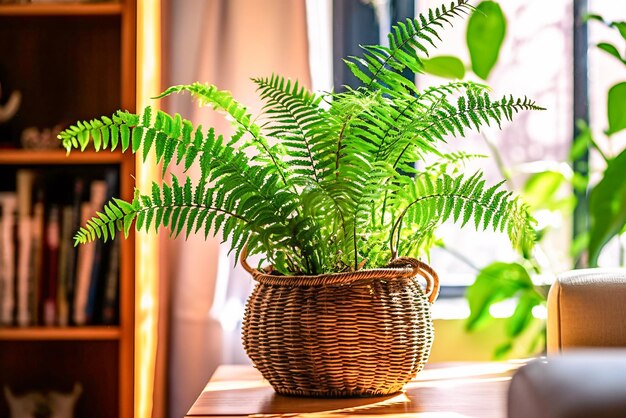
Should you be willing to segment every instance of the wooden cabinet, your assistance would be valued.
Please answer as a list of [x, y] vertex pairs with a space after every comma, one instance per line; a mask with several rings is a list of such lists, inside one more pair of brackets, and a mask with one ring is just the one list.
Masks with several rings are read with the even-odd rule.
[[[15, 187], [17, 173], [24, 170], [55, 179], [97, 178], [107, 171], [115, 171], [117, 178], [116, 195], [132, 200], [135, 165], [133, 156], [114, 152], [97, 153], [92, 152], [65, 154], [64, 150], [26, 150], [20, 146], [20, 135], [28, 126], [43, 129], [111, 113], [119, 108], [135, 111], [136, 90], [136, 1], [122, 0], [118, 2], [0, 4], [0, 79], [6, 95], [12, 90], [20, 90], [23, 100], [18, 112], [10, 122], [0, 125], [0, 194]], [[132, 418], [134, 405], [133, 361], [134, 343], [134, 236], [119, 240], [117, 295], [114, 320], [88, 322], [77, 326], [70, 318], [69, 324], [61, 326], [58, 321], [29, 320], [29, 325], [7, 324], [0, 327], [0, 386], [8, 385], [17, 393], [39, 390], [69, 391], [76, 381], [82, 385], [83, 391], [76, 405], [76, 417], [104, 418], [109, 417]], [[46, 185], [49, 195], [62, 194], [64, 189], [72, 189], [72, 183], [60, 180]], [[0, 393], [0, 417], [9, 416], [8, 404]]]

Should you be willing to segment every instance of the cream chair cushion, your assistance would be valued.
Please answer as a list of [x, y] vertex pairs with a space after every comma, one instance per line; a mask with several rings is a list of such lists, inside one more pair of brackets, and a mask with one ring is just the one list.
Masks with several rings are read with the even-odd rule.
[[563, 350], [576, 347], [626, 347], [626, 269], [582, 269], [570, 271], [559, 276], [549, 292], [548, 301], [547, 336], [547, 343], [548, 353], [554, 353]]

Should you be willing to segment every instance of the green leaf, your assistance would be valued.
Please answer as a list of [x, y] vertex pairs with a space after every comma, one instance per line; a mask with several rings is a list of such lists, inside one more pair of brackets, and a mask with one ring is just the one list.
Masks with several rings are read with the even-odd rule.
[[511, 263], [495, 262], [482, 269], [477, 276], [475, 281], [467, 290], [466, 295], [470, 308], [470, 315], [466, 323], [467, 330], [474, 330], [482, 324], [490, 317], [489, 308], [496, 303], [513, 297], [520, 291], [533, 288], [533, 283], [528, 273], [524, 267], [517, 263]]
[[130, 213], [135, 211], [134, 210], [131, 204], [123, 200], [117, 198], [113, 198], [113, 201], [121, 208], [125, 215], [126, 214]]
[[626, 59], [623, 58], [616, 47], [614, 45], [607, 43], [600, 43], [596, 46], [600, 49], [604, 51], [618, 59], [622, 63], [626, 64]]
[[584, 231], [574, 238], [572, 243], [570, 247], [569, 255], [576, 260], [579, 259], [583, 252], [583, 251], [587, 249], [589, 245], [589, 231]]
[[582, 157], [586, 153], [587, 153], [590, 147], [593, 142], [592, 132], [590, 128], [584, 120], [578, 120], [576, 124], [580, 132], [574, 141], [569, 153], [569, 157], [570, 161], [574, 161]]
[[626, 177], [626, 149], [608, 163], [602, 178], [590, 192], [590, 226], [589, 249], [589, 263], [592, 267], [597, 266], [598, 258], [603, 248], [611, 238], [620, 233], [626, 223]]
[[626, 40], [626, 22], [614, 22], [610, 25], [617, 29], [624, 40]]
[[517, 302], [516, 308], [512, 316], [507, 320], [506, 329], [507, 335], [512, 338], [518, 337], [528, 326], [531, 322], [533, 318], [532, 311], [534, 307], [543, 303], [543, 298], [533, 289], [529, 289], [522, 294]]
[[595, 20], [600, 22], [609, 27], [612, 27], [618, 30], [623, 39], [626, 40], [626, 22], [621, 21], [615, 22], [609, 22], [605, 21], [603, 17], [599, 15], [595, 14], [589, 14], [584, 16], [584, 20]]
[[512, 341], [508, 341], [506, 342], [501, 344], [497, 346], [494, 352], [493, 357], [494, 355], [494, 360], [501, 360], [513, 349], [513, 345]]
[[130, 141], [130, 130], [129, 126], [124, 124], [120, 126], [120, 130], [122, 147], [122, 151], [126, 151], [126, 149], [128, 149]]
[[525, 202], [529, 205], [532, 210], [551, 207], [555, 200], [556, 194], [566, 179], [562, 172], [555, 171], [546, 171], [533, 174], [528, 178], [524, 186], [523, 195], [522, 195]]
[[142, 142], [143, 137], [144, 129], [143, 127], [135, 127], [132, 132], [131, 145], [132, 152], [135, 153], [137, 152]]
[[506, 19], [499, 5], [493, 1], [483, 1], [477, 7], [470, 17], [468, 22], [466, 36], [467, 44], [471, 60], [472, 71], [483, 80], [487, 79], [498, 58], [500, 49], [504, 39], [506, 31]]
[[422, 59], [424, 72], [433, 75], [445, 78], [454, 79], [463, 79], [465, 76], [465, 67], [461, 60], [452, 56], [438, 56], [428, 59]]
[[604, 23], [605, 23], [603, 18], [601, 15], [595, 14], [587, 14], [583, 16], [583, 21], [585, 22], [589, 21], [594, 20]]
[[612, 86], [608, 94], [608, 103], [607, 107], [608, 121], [609, 126], [606, 134], [611, 135], [626, 128], [626, 81]]
[[123, 224], [124, 236], [127, 238], [129, 236], [129, 232], [132, 225], [132, 221], [133, 221], [136, 215], [136, 213], [130, 213], [126, 215], [125, 215], [123, 219]]
[[586, 174], [585, 175], [574, 171], [571, 181], [573, 189], [578, 192], [583, 193], [587, 191], [589, 184], [589, 177], [588, 173]]

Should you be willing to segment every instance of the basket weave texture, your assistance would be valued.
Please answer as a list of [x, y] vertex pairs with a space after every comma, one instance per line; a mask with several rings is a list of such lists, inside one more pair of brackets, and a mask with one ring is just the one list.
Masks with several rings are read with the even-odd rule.
[[[426, 264], [411, 258], [398, 258], [386, 268], [315, 276], [276, 276], [248, 267], [244, 256], [241, 263], [253, 276], [257, 283], [247, 303], [243, 325], [243, 341], [245, 350], [255, 366], [278, 393], [288, 395], [322, 397], [352, 397], [386, 395], [397, 392], [423, 368], [428, 358], [434, 335], [431, 317], [431, 304], [438, 294], [438, 279], [436, 273]], [[417, 278], [418, 274], [427, 281], [425, 293]]]

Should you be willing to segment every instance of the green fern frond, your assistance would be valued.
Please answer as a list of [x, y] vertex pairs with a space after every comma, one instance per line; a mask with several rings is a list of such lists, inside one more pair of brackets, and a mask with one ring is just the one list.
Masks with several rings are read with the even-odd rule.
[[[439, 224], [451, 220], [464, 226], [472, 220], [476, 230], [489, 228], [497, 231], [506, 232], [516, 248], [527, 250], [532, 246], [534, 238], [533, 220], [526, 205], [522, 203], [509, 192], [502, 189], [502, 182], [486, 189], [482, 173], [478, 172], [468, 178], [462, 175], [455, 177], [445, 174], [433, 179], [428, 175], [417, 177], [409, 192], [393, 203], [400, 211], [390, 234], [390, 241], [394, 247], [400, 234], [400, 224], [419, 229], [432, 228], [432, 222]], [[401, 187], [407, 187], [406, 183]]]
[[316, 162], [324, 158], [322, 154], [323, 148], [313, 146], [317, 143], [315, 136], [322, 130], [322, 126], [327, 124], [322, 110], [319, 105], [321, 99], [297, 83], [273, 74], [270, 78], [257, 78], [252, 80], [257, 84], [260, 96], [266, 103], [264, 110], [269, 116], [268, 124], [263, 127], [269, 138], [270, 137], [279, 139], [286, 148], [290, 157], [289, 161], [293, 172], [298, 175], [300, 182], [313, 180], [318, 183], [321, 181]]
[[231, 116], [236, 128], [242, 129], [248, 132], [255, 138], [259, 138], [260, 134], [260, 127], [254, 123], [251, 114], [249, 114], [246, 107], [234, 99], [230, 92], [219, 89], [213, 85], [196, 82], [188, 85], [177, 85], [169, 88], [155, 98], [160, 99], [175, 93], [187, 92], [193, 97], [202, 105], [208, 105], [219, 111], [223, 112]]
[[125, 236], [128, 236], [130, 226], [136, 215], [136, 207], [132, 204], [119, 199], [114, 199], [103, 206], [103, 212], [98, 212], [82, 227], [77, 231], [74, 237], [74, 245], [82, 244], [93, 241], [96, 239], [103, 239], [105, 242], [109, 239], [114, 239], [117, 232], [123, 231]]
[[[205, 182], [195, 186], [188, 176], [183, 183], [174, 175], [170, 184], [165, 183], [160, 186], [154, 183], [150, 195], [136, 193], [132, 203], [117, 199], [106, 203], [104, 213], [99, 213], [77, 232], [74, 239], [77, 245], [99, 238], [106, 240], [114, 237], [116, 232], [123, 231], [127, 236], [133, 221], [137, 230], [147, 230], [163, 226], [169, 228], [171, 235], [175, 237], [184, 232], [187, 238], [191, 233], [204, 232], [205, 237], [211, 233], [215, 235], [222, 229], [224, 241], [230, 237], [232, 250], [238, 255], [247, 242], [250, 254], [261, 252], [269, 255], [271, 261], [277, 252], [301, 248], [303, 254], [313, 253], [312, 248], [300, 242], [316, 241], [312, 235], [301, 230], [293, 232], [293, 222], [309, 222], [308, 220], [288, 217], [294, 211], [293, 200], [286, 196], [269, 196], [268, 194], [276, 185], [271, 186], [272, 180], [264, 179], [264, 168], [257, 166], [249, 167], [243, 175], [237, 171], [229, 171], [225, 163], [219, 179], [220, 184], [228, 184], [228, 188], [210, 187]], [[258, 202], [271, 201], [271, 205], [259, 207]], [[295, 265], [310, 263], [310, 261], [298, 260]], [[282, 239], [291, 236], [289, 240]]]
[[353, 57], [345, 61], [351, 72], [369, 88], [376, 88], [388, 92], [409, 91], [416, 92], [415, 84], [401, 75], [405, 68], [414, 73], [421, 72], [422, 62], [418, 56], [418, 52], [429, 55], [428, 49], [435, 46], [435, 42], [440, 40], [439, 30], [447, 23], [451, 25], [451, 21], [454, 17], [468, 15], [473, 9], [468, 0], [457, 0], [456, 4], [451, 2], [449, 9], [444, 5], [430, 10], [425, 14], [421, 14], [416, 18], [397, 23], [388, 35], [389, 47], [378, 46], [364, 46], [363, 58]]
[[[380, 92], [358, 91], [349, 91], [349, 97], [344, 98], [347, 103], [341, 103], [340, 112], [346, 119], [350, 116], [349, 134], [345, 136], [345, 155], [357, 152], [364, 158], [377, 161], [382, 160], [387, 160], [399, 137], [414, 134], [421, 121], [428, 118], [433, 108], [449, 95], [464, 93], [476, 95], [483, 94], [488, 90], [485, 86], [470, 82], [453, 82], [442, 86], [428, 88], [422, 93], [414, 96], [396, 92], [392, 95], [383, 96]], [[423, 153], [438, 154], [437, 147], [427, 140], [422, 138], [415, 138], [414, 142], [418, 150]], [[344, 95], [338, 95], [338, 101], [342, 101]]]
[[121, 144], [121, 151], [125, 151], [129, 148], [130, 142], [130, 126], [136, 126], [139, 122], [139, 116], [125, 111], [118, 111], [109, 118], [105, 116], [99, 119], [94, 119], [90, 121], [79, 121], [74, 125], [61, 132], [58, 136], [68, 153], [74, 148], [84, 151], [91, 142], [96, 151], [107, 149], [114, 150]]
[[408, 135], [403, 135], [395, 139], [389, 156], [395, 156], [393, 166], [397, 167], [403, 163], [409, 163], [413, 161], [407, 161], [405, 155], [411, 147], [422, 146], [424, 141], [431, 143], [445, 141], [445, 135], [465, 137], [465, 129], [472, 129], [480, 130], [481, 126], [490, 124], [495, 121], [499, 128], [503, 119], [511, 121], [514, 114], [522, 110], [545, 110], [533, 101], [527, 98], [504, 97], [500, 100], [492, 101], [488, 94], [478, 95], [469, 92], [458, 97], [456, 106], [446, 100], [442, 100], [437, 108], [433, 109], [429, 116], [415, 122], [415, 130]]
[[292, 182], [288, 178], [288, 168], [287, 164], [283, 162], [283, 156], [272, 151], [276, 149], [270, 146], [265, 137], [262, 136], [261, 129], [253, 120], [252, 116], [248, 113], [247, 108], [233, 98], [230, 92], [219, 89], [213, 85], [196, 82], [188, 85], [178, 85], [169, 88], [155, 98], [162, 98], [170, 95], [176, 93], [188, 92], [193, 97], [197, 99], [201, 105], [208, 105], [219, 111], [224, 112], [232, 118], [234, 126], [237, 130], [231, 142], [233, 143], [245, 133], [249, 133], [252, 138], [250, 143], [246, 143], [246, 145], [253, 145], [267, 157], [271, 160], [282, 180], [285, 185], [292, 186]]

